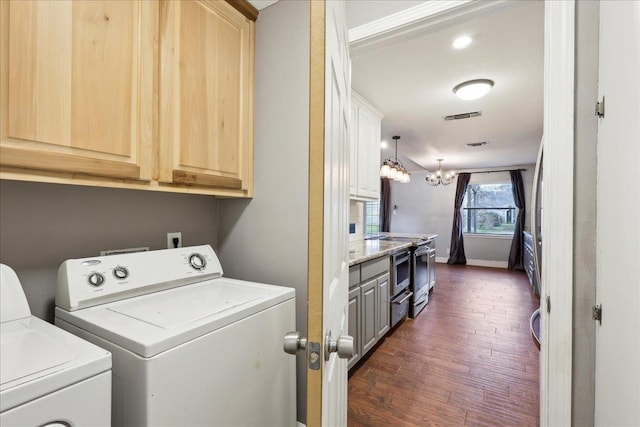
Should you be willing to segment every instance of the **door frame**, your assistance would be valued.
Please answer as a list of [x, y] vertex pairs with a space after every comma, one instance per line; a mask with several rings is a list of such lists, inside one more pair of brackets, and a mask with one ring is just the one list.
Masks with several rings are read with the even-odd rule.
[[[540, 384], [540, 425], [571, 425], [572, 388], [573, 304], [573, 234], [574, 194], [574, 160], [575, 24], [575, 0], [560, 1], [545, 2], [544, 57], [544, 127], [545, 153], [543, 161], [545, 185], [543, 196], [542, 232], [545, 237], [542, 250], [542, 269], [541, 310], [542, 330]], [[552, 317], [547, 311], [547, 295], [550, 299]]]
[[[325, 117], [325, 94], [326, 16], [325, 0], [310, 1], [310, 53], [309, 86], [309, 181], [308, 204], [308, 253], [307, 336], [308, 342], [323, 343], [323, 305], [324, 217]], [[310, 370], [307, 353], [307, 377], [306, 426], [320, 426], [322, 422], [322, 362], [319, 370]]]
[[[541, 273], [543, 288], [541, 292], [543, 340], [541, 349], [540, 392], [540, 424], [544, 426], [551, 425], [571, 425], [572, 389], [573, 303], [573, 250], [574, 172], [575, 10], [575, 0], [545, 2], [544, 50], [544, 122], [545, 154], [544, 158], [545, 184], [542, 223], [543, 236], [554, 236], [545, 240], [542, 252], [543, 267]], [[419, 24], [407, 11], [403, 12], [404, 20], [397, 20], [398, 16], [380, 19], [374, 23], [380, 30], [377, 38], [375, 29], [369, 28], [366, 37], [357, 40], [352, 46], [353, 50], [399, 38], [408, 37], [412, 31], [432, 25], [443, 24], [445, 11], [453, 19], [480, 12], [478, 7], [508, 7], [506, 2], [498, 1], [492, 2], [451, 2], [449, 9], [432, 9], [430, 13], [423, 13]], [[553, 316], [546, 312], [546, 296], [550, 296]], [[385, 24], [396, 19], [396, 26], [392, 28]]]

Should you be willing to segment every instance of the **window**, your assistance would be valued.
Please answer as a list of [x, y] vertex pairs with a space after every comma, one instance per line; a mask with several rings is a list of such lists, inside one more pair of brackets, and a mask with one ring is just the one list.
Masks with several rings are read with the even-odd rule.
[[469, 184], [465, 196], [462, 209], [463, 221], [463, 233], [474, 234], [513, 235], [515, 227], [516, 215], [516, 209], [512, 192], [512, 183], [477, 184]]
[[380, 207], [379, 201], [372, 202], [365, 202], [364, 223], [364, 230], [365, 234], [369, 234], [376, 233], [380, 232], [380, 217], [379, 213]]

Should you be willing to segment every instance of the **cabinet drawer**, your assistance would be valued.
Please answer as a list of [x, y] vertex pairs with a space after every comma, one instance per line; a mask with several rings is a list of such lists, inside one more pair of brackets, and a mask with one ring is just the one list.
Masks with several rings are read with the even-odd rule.
[[390, 262], [388, 256], [384, 256], [361, 264], [361, 281], [365, 281], [369, 279], [389, 272]]
[[360, 277], [360, 264], [356, 265], [349, 268], [349, 288], [356, 286], [361, 282]]

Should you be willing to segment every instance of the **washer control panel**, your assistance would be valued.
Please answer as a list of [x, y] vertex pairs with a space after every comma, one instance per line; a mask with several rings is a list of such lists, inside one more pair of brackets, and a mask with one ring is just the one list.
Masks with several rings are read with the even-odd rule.
[[113, 275], [116, 279], [123, 280], [129, 277], [129, 272], [127, 268], [122, 266], [118, 266], [113, 269]]
[[189, 265], [196, 270], [201, 271], [205, 269], [207, 263], [205, 258], [202, 254], [198, 253], [194, 253], [189, 256]]
[[56, 305], [70, 311], [183, 285], [221, 277], [223, 272], [217, 256], [210, 245], [198, 246], [88, 258], [67, 260], [61, 266], [58, 272], [58, 279], [56, 295]]
[[104, 284], [105, 279], [103, 275], [101, 273], [97, 272], [93, 272], [88, 275], [87, 280], [88, 284], [95, 287], [98, 287]]

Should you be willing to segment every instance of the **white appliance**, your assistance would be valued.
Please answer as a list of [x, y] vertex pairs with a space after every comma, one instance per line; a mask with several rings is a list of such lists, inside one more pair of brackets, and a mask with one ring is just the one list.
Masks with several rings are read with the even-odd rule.
[[32, 315], [18, 277], [10, 267], [0, 264], [0, 384], [0, 426], [55, 426], [59, 427], [80, 426], [110, 426], [111, 402], [111, 356], [108, 352]]
[[295, 289], [224, 278], [222, 268], [212, 248], [207, 245], [64, 261], [59, 270], [55, 317], [57, 325], [110, 351], [113, 356], [113, 426], [292, 426], [296, 425], [295, 402], [295, 359], [284, 353], [282, 339], [287, 332], [295, 329]]

